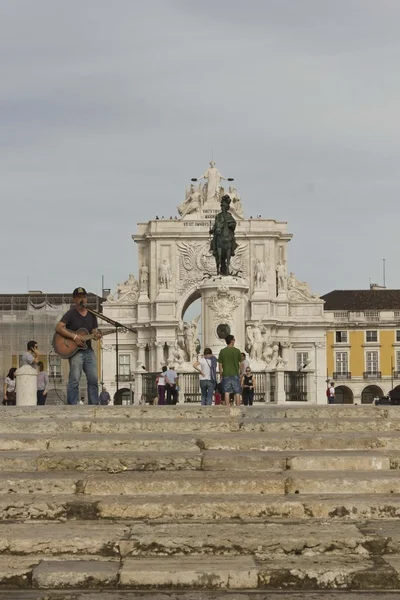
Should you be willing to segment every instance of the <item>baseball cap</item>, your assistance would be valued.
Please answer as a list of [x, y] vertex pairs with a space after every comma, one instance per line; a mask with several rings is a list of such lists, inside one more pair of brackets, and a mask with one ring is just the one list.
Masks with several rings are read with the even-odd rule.
[[86, 290], [82, 287], [78, 287], [74, 289], [72, 296], [75, 297], [80, 294], [87, 295], [87, 294]]

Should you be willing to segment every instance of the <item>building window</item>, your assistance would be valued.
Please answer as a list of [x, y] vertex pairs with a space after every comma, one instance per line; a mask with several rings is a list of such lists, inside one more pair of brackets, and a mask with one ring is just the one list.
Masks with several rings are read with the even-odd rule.
[[348, 339], [348, 336], [347, 331], [336, 331], [336, 343], [347, 343]]
[[366, 372], [370, 374], [379, 372], [378, 371], [378, 352], [376, 351], [368, 351], [370, 352], [366, 352]]
[[49, 358], [49, 377], [50, 379], [55, 378], [61, 378], [61, 357], [57, 355], [53, 354], [51, 354]]
[[346, 352], [336, 352], [336, 373], [341, 374], [347, 374], [348, 372], [348, 353]]
[[305, 368], [305, 364], [307, 367], [307, 362], [309, 358], [309, 356], [308, 352], [298, 352], [296, 356], [296, 365], [297, 371], [301, 370], [301, 369]]
[[400, 342], [400, 330], [396, 330], [396, 342]]
[[370, 331], [366, 331], [366, 342], [378, 342], [378, 334], [377, 330], [368, 330]]
[[130, 366], [130, 355], [128, 354], [120, 354], [119, 357], [119, 375], [124, 376], [129, 376], [131, 371]]

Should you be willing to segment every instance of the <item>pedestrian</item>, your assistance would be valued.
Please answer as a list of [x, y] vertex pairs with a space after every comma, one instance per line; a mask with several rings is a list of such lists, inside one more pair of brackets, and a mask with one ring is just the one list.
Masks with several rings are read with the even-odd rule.
[[4, 386], [4, 396], [2, 404], [5, 405], [16, 405], [16, 378], [15, 373], [17, 369], [13, 367], [9, 369], [9, 371], [5, 379]]
[[213, 395], [217, 382], [217, 361], [210, 348], [205, 348], [203, 356], [200, 360], [193, 363], [193, 367], [200, 373], [199, 381], [201, 392], [201, 406], [212, 405]]
[[45, 405], [47, 397], [49, 380], [48, 374], [44, 369], [44, 365], [42, 361], [38, 361], [37, 386], [37, 405]]
[[177, 387], [178, 379], [178, 375], [171, 364], [168, 369], [164, 373], [165, 382], [166, 388], [166, 405], [176, 405], [178, 398], [178, 385]]
[[102, 388], [102, 390], [99, 396], [99, 404], [102, 405], [106, 406], [107, 405], [110, 403], [110, 395], [104, 385]]
[[79, 348], [75, 354], [69, 358], [70, 370], [67, 388], [67, 404], [74, 405], [78, 404], [79, 388], [80, 379], [83, 371], [87, 379], [87, 384], [88, 404], [95, 405], [99, 403], [98, 385], [97, 364], [96, 357], [91, 344], [91, 340], [86, 341], [86, 347], [84, 350], [85, 340], [76, 332], [83, 328], [93, 335], [93, 339], [97, 340], [101, 338], [101, 334], [98, 328], [97, 317], [86, 309], [87, 293], [83, 287], [74, 288], [73, 294], [74, 306], [68, 311], [63, 316], [56, 326], [56, 332], [63, 337], [74, 341]]
[[233, 335], [229, 334], [225, 337], [226, 347], [220, 351], [218, 359], [219, 370], [221, 378], [224, 395], [225, 405], [230, 407], [230, 394], [233, 394], [236, 401], [236, 405], [240, 405], [241, 399], [240, 376], [240, 364], [242, 359], [240, 350], [234, 347], [235, 339]]
[[250, 367], [247, 367], [244, 374], [241, 379], [242, 394], [243, 404], [246, 406], [252, 406], [254, 398], [254, 391], [255, 387], [254, 384], [253, 375]]
[[246, 372], [246, 368], [250, 367], [250, 363], [249, 362], [246, 358], [246, 355], [243, 351], [241, 354], [240, 373], [240, 377], [242, 377]]
[[32, 340], [27, 343], [27, 351], [22, 355], [21, 362], [20, 366], [29, 365], [36, 369], [38, 364], [39, 351], [37, 341]]
[[329, 387], [327, 389], [327, 394], [328, 404], [334, 404], [335, 402], [335, 391], [334, 382], [331, 382]]
[[166, 387], [165, 374], [167, 371], [167, 367], [164, 365], [162, 368], [162, 372], [157, 376], [156, 380], [158, 395], [158, 405], [165, 405], [165, 395]]

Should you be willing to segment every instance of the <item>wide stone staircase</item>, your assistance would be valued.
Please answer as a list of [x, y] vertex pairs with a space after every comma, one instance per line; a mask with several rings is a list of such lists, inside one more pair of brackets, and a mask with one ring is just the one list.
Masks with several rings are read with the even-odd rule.
[[225, 408], [178, 405], [169, 407], [1, 407], [0, 417], [0, 600], [125, 600], [129, 598], [201, 600], [215, 598], [272, 600], [332, 598], [357, 600], [400, 597], [400, 407], [350, 406]]

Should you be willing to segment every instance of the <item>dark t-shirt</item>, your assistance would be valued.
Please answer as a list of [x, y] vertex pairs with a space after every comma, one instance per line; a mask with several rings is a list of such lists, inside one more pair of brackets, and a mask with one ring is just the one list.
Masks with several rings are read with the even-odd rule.
[[[61, 319], [61, 322], [65, 324], [67, 329], [71, 331], [76, 331], [80, 329], [80, 328], [84, 328], [90, 333], [98, 327], [97, 317], [91, 313], [87, 312], [86, 316], [82, 316], [77, 309], [74, 307], [67, 311]], [[87, 346], [91, 349], [91, 342], [89, 339], [87, 342]]]

